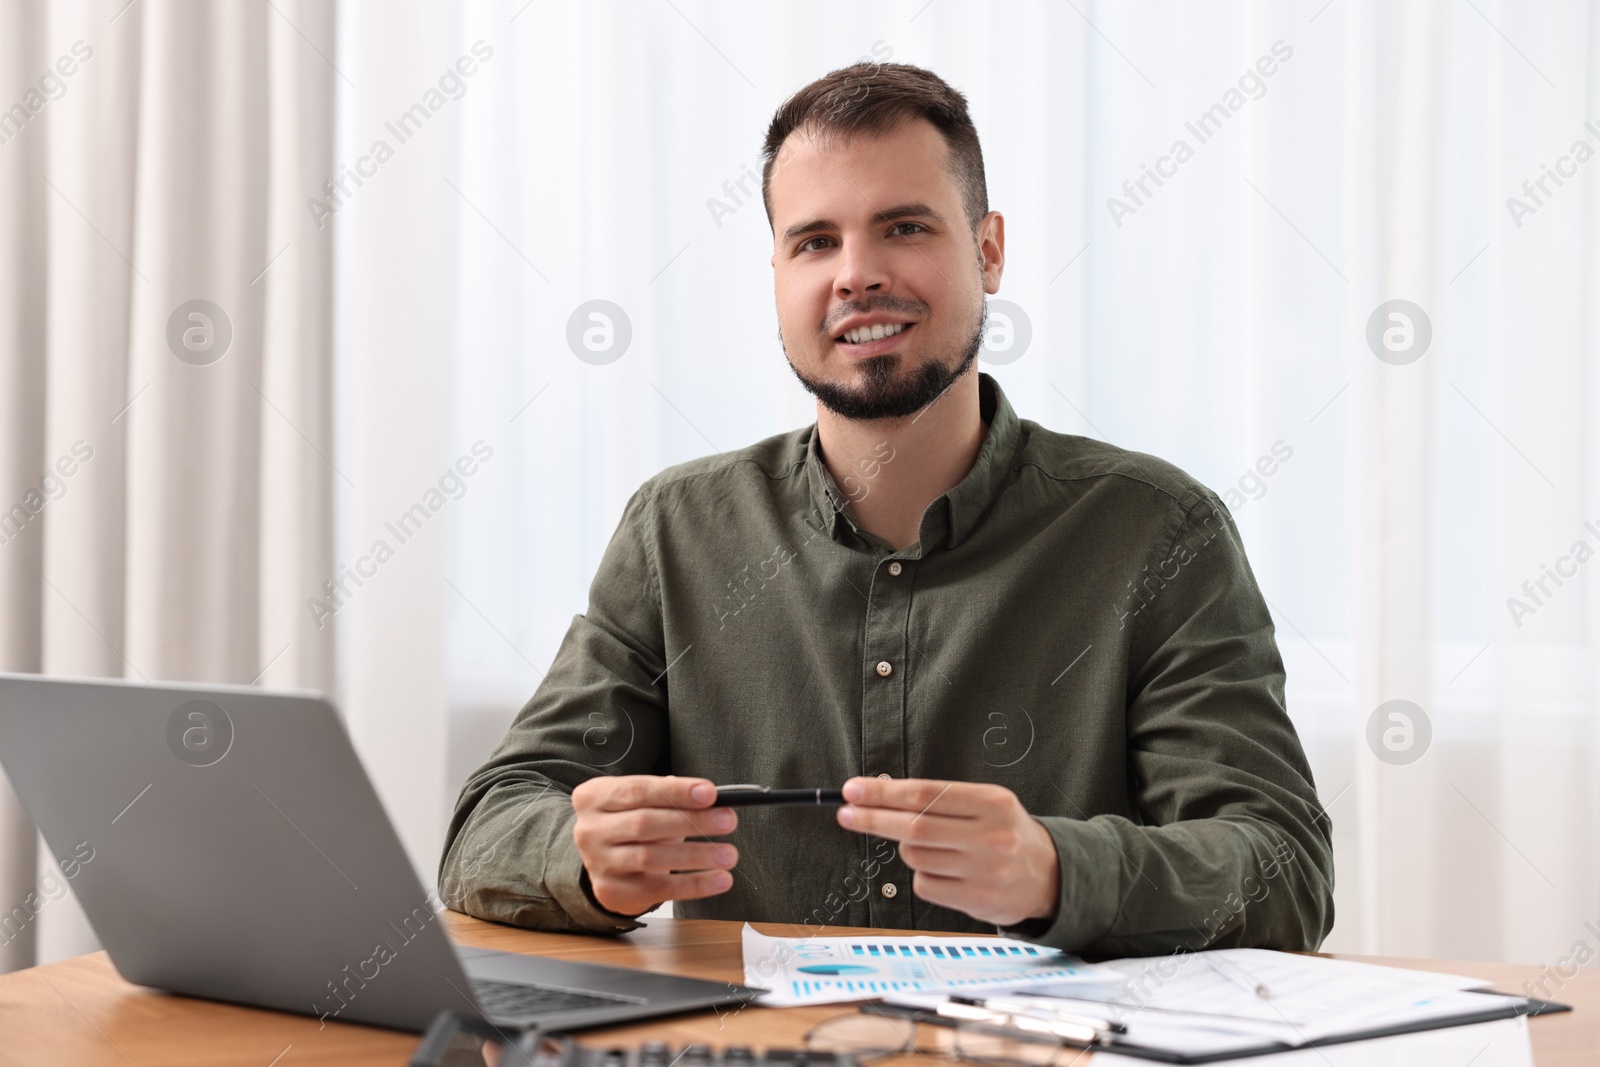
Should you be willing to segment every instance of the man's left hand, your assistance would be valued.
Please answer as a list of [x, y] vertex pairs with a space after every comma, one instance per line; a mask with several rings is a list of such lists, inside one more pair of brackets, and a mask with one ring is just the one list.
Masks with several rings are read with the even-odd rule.
[[918, 779], [881, 779], [859, 776], [844, 783], [845, 804], [836, 814], [843, 827], [898, 842], [901, 859], [915, 872], [912, 887], [919, 899], [965, 913], [982, 922], [1006, 927], [1033, 918], [1053, 918], [1058, 908], [1059, 871], [1056, 847], [1048, 831], [1026, 811], [1014, 793], [998, 785]]

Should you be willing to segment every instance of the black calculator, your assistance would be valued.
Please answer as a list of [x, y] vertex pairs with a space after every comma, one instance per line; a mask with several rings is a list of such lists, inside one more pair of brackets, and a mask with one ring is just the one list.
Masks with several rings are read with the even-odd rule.
[[577, 1056], [570, 1067], [860, 1067], [852, 1055], [794, 1049], [774, 1048], [757, 1051], [745, 1046], [728, 1046], [718, 1050], [700, 1042], [675, 1048], [663, 1042], [648, 1042], [633, 1048], [601, 1048], [577, 1046]]
[[758, 1051], [747, 1046], [731, 1045], [717, 1049], [700, 1042], [674, 1047], [662, 1042], [647, 1042], [633, 1047], [580, 1046], [568, 1035], [501, 1027], [474, 1017], [444, 1011], [437, 1017], [411, 1059], [411, 1067], [861, 1067], [855, 1055], [794, 1048], [769, 1048]]

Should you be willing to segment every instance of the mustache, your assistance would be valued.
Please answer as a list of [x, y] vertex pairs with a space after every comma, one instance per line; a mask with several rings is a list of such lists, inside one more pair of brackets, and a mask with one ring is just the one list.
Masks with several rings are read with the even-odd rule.
[[898, 313], [914, 317], [925, 317], [931, 308], [923, 301], [883, 294], [864, 301], [852, 301], [846, 302], [833, 309], [819, 324], [819, 333], [831, 336], [835, 327], [849, 317], [880, 312]]

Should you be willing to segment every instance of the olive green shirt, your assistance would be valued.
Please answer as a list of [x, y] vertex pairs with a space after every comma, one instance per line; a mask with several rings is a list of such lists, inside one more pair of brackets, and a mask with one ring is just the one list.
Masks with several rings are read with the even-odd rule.
[[[1002, 931], [1066, 950], [1121, 955], [1236, 945], [1315, 950], [1333, 923], [1331, 829], [1284, 701], [1284, 672], [1272, 624], [1229, 513], [1215, 494], [1164, 461], [1020, 420], [991, 376], [980, 375], [980, 412], [989, 429], [969, 474], [922, 513], [919, 542], [898, 552], [855, 526], [848, 507], [896, 457], [887, 443], [839, 488], [822, 461], [815, 425], [663, 471], [635, 492], [549, 671], [489, 761], [466, 781], [452, 818], [440, 870], [440, 896], [450, 907], [487, 919], [551, 931], [623, 932], [640, 924], [595, 902], [572, 835], [571, 789], [595, 774], [672, 774], [777, 787], [836, 787], [855, 774], [997, 783], [1013, 791], [1053, 837], [1060, 862], [1059, 914]], [[741, 808], [733, 886], [724, 895], [674, 904], [677, 916], [968, 932], [997, 928], [919, 899], [892, 843], [841, 829], [831, 807]]]

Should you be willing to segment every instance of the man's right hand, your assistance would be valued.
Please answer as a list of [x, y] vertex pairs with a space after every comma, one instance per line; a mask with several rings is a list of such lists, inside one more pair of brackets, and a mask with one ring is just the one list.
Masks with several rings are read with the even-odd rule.
[[577, 818], [572, 832], [598, 904], [615, 913], [634, 917], [664, 901], [708, 897], [727, 891], [732, 885], [731, 870], [738, 861], [737, 849], [724, 842], [690, 841], [685, 838], [729, 834], [737, 825], [737, 816], [731, 808], [713, 808], [716, 787], [706, 779], [640, 775], [624, 776], [598, 775], [579, 784], [570, 795]]

